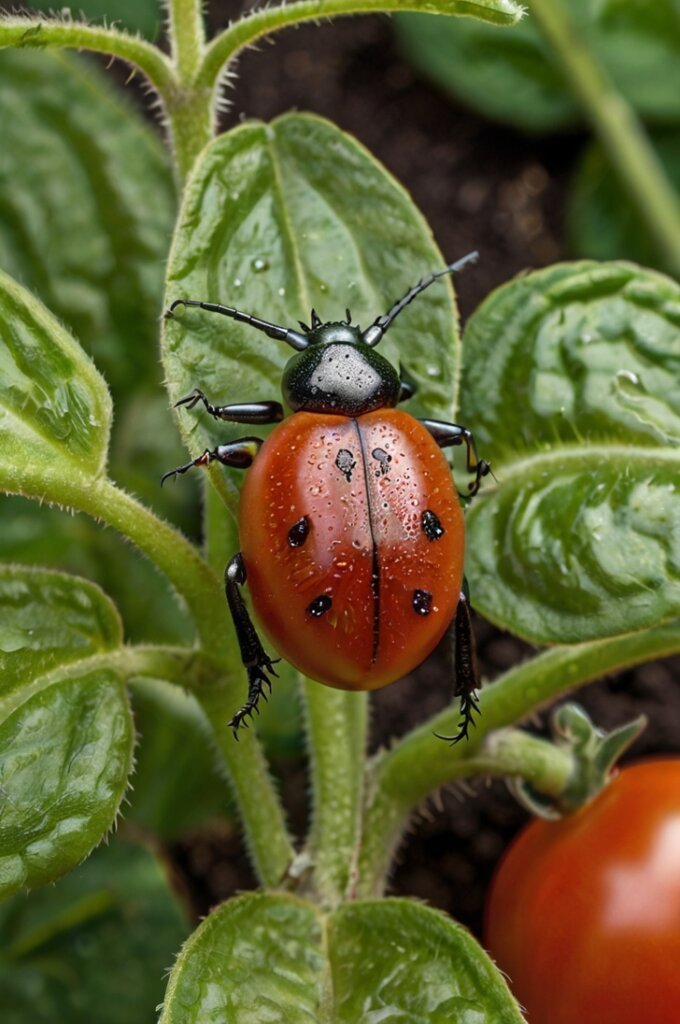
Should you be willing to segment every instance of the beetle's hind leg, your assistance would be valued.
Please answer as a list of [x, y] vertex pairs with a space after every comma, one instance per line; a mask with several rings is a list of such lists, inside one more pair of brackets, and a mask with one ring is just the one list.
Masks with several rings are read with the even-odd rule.
[[229, 723], [237, 740], [239, 727], [243, 724], [247, 727], [246, 718], [252, 717], [254, 711], [259, 713], [258, 704], [261, 697], [266, 700], [265, 685], [271, 693], [272, 683], [270, 676], [278, 676], [273, 666], [280, 659], [272, 660], [265, 651], [243, 600], [240, 589], [247, 582], [247, 573], [240, 551], [229, 562], [225, 571], [225, 590], [240, 649], [242, 661], [248, 675], [248, 693], [246, 702], [236, 713]]
[[468, 737], [470, 728], [475, 725], [474, 715], [480, 713], [477, 694], [480, 685], [467, 586], [466, 582], [461, 593], [455, 616], [447, 633], [449, 639], [454, 671], [454, 698], [460, 697], [460, 719], [457, 732], [451, 736], [435, 735], [453, 745]]

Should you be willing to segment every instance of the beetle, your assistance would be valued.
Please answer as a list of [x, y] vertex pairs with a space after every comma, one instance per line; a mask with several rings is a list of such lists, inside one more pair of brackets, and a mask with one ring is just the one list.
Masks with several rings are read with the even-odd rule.
[[266, 440], [251, 435], [223, 444], [164, 474], [161, 482], [214, 462], [248, 470], [241, 495], [239, 522], [240, 551], [227, 563], [224, 588], [248, 678], [248, 698], [229, 723], [236, 738], [272, 685], [276, 662], [266, 653], [243, 600], [242, 589], [247, 581], [255, 610], [280, 654], [306, 675], [329, 686], [347, 690], [373, 690], [394, 682], [421, 663], [451, 626], [456, 688], [462, 717], [456, 735], [442, 738], [454, 743], [466, 736], [477, 708], [477, 675], [468, 599], [463, 586], [464, 524], [460, 498], [442, 448], [465, 444], [468, 473], [474, 473], [468, 495], [475, 495], [490, 465], [478, 457], [472, 433], [462, 425], [414, 417], [394, 408], [415, 390], [375, 348], [404, 307], [439, 278], [455, 272], [478, 258], [475, 252], [423, 278], [365, 331], [351, 322], [349, 310], [343, 322], [323, 322], [313, 309], [310, 327], [301, 322], [298, 332], [221, 304], [188, 299], [175, 299], [165, 316], [173, 318], [177, 307], [197, 307], [247, 324], [297, 350], [282, 372], [282, 394], [292, 414], [284, 419], [283, 405], [272, 400], [215, 406], [198, 387], [175, 404], [190, 410], [200, 403], [212, 418], [244, 424], [278, 424]]

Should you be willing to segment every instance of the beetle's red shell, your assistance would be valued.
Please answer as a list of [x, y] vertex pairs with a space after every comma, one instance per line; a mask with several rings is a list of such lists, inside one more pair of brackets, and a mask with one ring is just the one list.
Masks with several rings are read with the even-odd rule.
[[[240, 507], [240, 542], [254, 608], [279, 653], [312, 679], [346, 690], [371, 690], [387, 685], [416, 667], [433, 650], [453, 618], [462, 586], [464, 543], [463, 514], [447, 460], [427, 429], [410, 415], [393, 409], [383, 409], [354, 418], [298, 412], [281, 422], [266, 440], [246, 476]], [[426, 509], [435, 514], [444, 530], [440, 537], [429, 540], [421, 518]], [[301, 546], [291, 546], [288, 531], [304, 516], [308, 522], [308, 534]], [[323, 594], [333, 599], [331, 607], [318, 617], [309, 613], [310, 603]], [[416, 589], [431, 595], [430, 612], [421, 615], [413, 608]]]

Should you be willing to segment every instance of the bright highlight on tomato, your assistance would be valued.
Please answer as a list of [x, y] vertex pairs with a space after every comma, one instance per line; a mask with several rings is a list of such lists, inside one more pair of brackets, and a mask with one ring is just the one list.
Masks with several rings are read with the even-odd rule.
[[526, 1010], [529, 1024], [680, 1024], [680, 759], [660, 759], [626, 767], [594, 801], [579, 812], [556, 823], [536, 820], [522, 833], [503, 860], [494, 880], [487, 908], [486, 945], [499, 966], [508, 976], [512, 991]]

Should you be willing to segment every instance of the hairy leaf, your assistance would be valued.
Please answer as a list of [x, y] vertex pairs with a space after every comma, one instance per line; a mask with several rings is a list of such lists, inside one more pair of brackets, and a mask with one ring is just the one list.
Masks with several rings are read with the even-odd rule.
[[122, 642], [122, 627], [116, 610], [100, 589], [90, 582], [60, 573], [20, 566], [0, 566], [0, 714], [5, 708], [9, 696], [32, 680], [54, 669], [97, 654], [117, 649]]
[[[530, 131], [553, 131], [583, 120], [579, 108], [530, 15], [509, 32], [475, 20], [451, 18], [444, 20], [424, 14], [403, 14], [396, 19], [401, 43], [407, 54], [424, 73], [483, 114]], [[596, 4], [588, 0], [569, 0], [568, 9], [575, 26], [612, 77], [617, 86], [642, 117], [654, 123], [677, 123], [680, 118], [680, 20], [675, 0], [661, 0], [651, 5], [645, 0], [610, 0]]]
[[325, 916], [317, 907], [289, 896], [262, 893], [245, 895], [220, 906], [197, 930], [181, 952], [168, 984], [161, 1024], [234, 1024], [266, 1020], [272, 1024], [310, 1024], [331, 1020], [339, 1024], [376, 1020], [388, 1022], [417, 1021], [421, 1024], [439, 1024], [445, 1020], [491, 1024], [520, 1024], [522, 1018], [501, 976], [469, 933], [436, 911], [403, 899], [351, 903]]
[[56, 885], [26, 897], [23, 893], [5, 901], [0, 910], [0, 1004], [3, 1008], [3, 1024], [94, 1024], [148, 1024], [155, 1019], [154, 1010], [162, 996], [164, 974], [187, 931], [180, 908], [172, 895], [165, 872], [148, 850], [116, 838], [109, 846], [100, 848], [88, 861]]
[[63, 490], [65, 498], [70, 481], [75, 478], [83, 480], [99, 476], [104, 472], [111, 415], [111, 401], [104, 382], [89, 359], [64, 327], [32, 295], [0, 272], [0, 487], [9, 492], [56, 499]]
[[[578, 256], [599, 259], [632, 259], [644, 265], [665, 269], [664, 258], [636, 207], [629, 199], [628, 193], [599, 145], [593, 143], [585, 152], [572, 183], [567, 220], [572, 251]], [[671, 182], [680, 195], [680, 129], [654, 132], [652, 138], [657, 154]]]
[[29, 696], [0, 723], [0, 895], [51, 881], [75, 866], [87, 855], [113, 823], [126, 786], [132, 758], [133, 728], [122, 681], [113, 670], [102, 667], [79, 673], [74, 669], [61, 671], [49, 686], [27, 688]]
[[621, 634], [668, 620], [680, 613], [680, 390], [680, 286], [659, 274], [622, 263], [583, 263], [560, 265], [519, 278], [493, 293], [469, 321], [465, 336], [466, 385], [463, 397], [465, 423], [474, 431], [481, 454], [492, 462], [498, 485], [488, 483], [468, 513], [468, 571], [475, 605], [490, 619], [535, 642], [573, 642]]
[[165, 152], [148, 126], [93, 65], [66, 53], [0, 51], [0, 264], [1, 268], [35, 291], [48, 306], [73, 329], [116, 391], [126, 394], [150, 381], [158, 382], [157, 340], [163, 270], [174, 212], [173, 188]]
[[[424, 274], [445, 265], [424, 221], [404, 191], [357, 142], [326, 121], [309, 115], [289, 114], [268, 125], [250, 122], [217, 139], [205, 150], [188, 185], [168, 266], [166, 303], [185, 298], [224, 303], [298, 330], [297, 320], [309, 321], [313, 306], [325, 320], [342, 320], [348, 305], [355, 321], [366, 327]], [[215, 402], [277, 399], [281, 372], [293, 350], [248, 326], [200, 310], [185, 308], [164, 327], [163, 356], [171, 398], [176, 401], [198, 386]], [[402, 360], [421, 388], [412, 409], [450, 417], [454, 406], [459, 357], [457, 318], [448, 282], [439, 281], [403, 312], [380, 348], [389, 357]], [[199, 406], [193, 412], [179, 411], [179, 421], [192, 454], [243, 432], [243, 427], [215, 424]]]
[[48, 882], [74, 867], [98, 843], [115, 818], [126, 784], [132, 761], [133, 728], [122, 679], [110, 658], [122, 641], [118, 614], [103, 593], [93, 584], [62, 574], [20, 567], [4, 568], [0, 571], [0, 894]]

